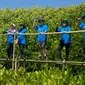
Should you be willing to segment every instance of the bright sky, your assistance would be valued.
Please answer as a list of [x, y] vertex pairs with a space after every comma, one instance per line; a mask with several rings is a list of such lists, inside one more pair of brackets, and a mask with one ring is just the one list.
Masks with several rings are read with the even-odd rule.
[[16, 8], [30, 8], [34, 6], [45, 7], [47, 6], [56, 8], [57, 7], [61, 6], [64, 7], [71, 5], [78, 5], [82, 3], [85, 3], [85, 0], [0, 0], [0, 9], [9, 8], [13, 9]]

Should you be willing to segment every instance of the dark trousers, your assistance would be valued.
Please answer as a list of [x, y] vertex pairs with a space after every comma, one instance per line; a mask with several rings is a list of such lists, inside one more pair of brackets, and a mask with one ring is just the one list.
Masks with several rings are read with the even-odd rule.
[[69, 43], [65, 44], [61, 41], [58, 48], [58, 58], [61, 59], [62, 59], [61, 55], [61, 51], [64, 46], [65, 46], [66, 50], [66, 55], [65, 60], [67, 60], [69, 55], [69, 50], [70, 44]]
[[26, 55], [24, 51], [24, 48], [27, 46], [23, 44], [19, 44], [20, 52], [21, 57], [25, 60], [24, 61], [23, 67], [25, 68], [26, 64]]
[[7, 54], [9, 59], [10, 58], [13, 56], [13, 43], [8, 43]]
[[82, 45], [83, 43], [82, 48], [83, 46], [83, 52], [85, 56], [85, 40], [83, 40], [83, 41]]
[[20, 45], [19, 43], [20, 53], [21, 57], [23, 57], [24, 59], [25, 55], [24, 51], [25, 45], [21, 44]]
[[83, 53], [85, 56], [85, 48], [83, 48]]

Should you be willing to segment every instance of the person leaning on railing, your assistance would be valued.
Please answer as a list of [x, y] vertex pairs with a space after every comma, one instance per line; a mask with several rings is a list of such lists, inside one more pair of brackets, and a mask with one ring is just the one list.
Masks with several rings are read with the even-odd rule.
[[[46, 49], [47, 35], [46, 34], [38, 34], [37, 40], [38, 41], [39, 55], [39, 59], [43, 59], [42, 55], [42, 51], [44, 48], [44, 60], [46, 60], [47, 59], [46, 54]], [[36, 30], [38, 30], [38, 33], [44, 32], [42, 33], [44, 33], [48, 31], [48, 27], [44, 22], [46, 21], [42, 18], [41, 17], [38, 21], [39, 23], [40, 24], [36, 26], [36, 20], [34, 21], [33, 28]]]
[[[17, 33], [18, 35], [17, 38], [18, 38], [18, 42], [20, 50], [20, 56], [23, 58], [25, 58], [26, 54], [25, 56], [24, 48], [26, 47], [27, 40], [26, 35], [21, 35], [24, 34], [27, 32], [27, 28], [26, 28], [25, 24], [21, 23], [23, 24], [20, 24], [20, 28]], [[18, 33], [19, 33], [20, 34], [18, 34]]]
[[7, 42], [8, 40], [7, 52], [8, 58], [12, 58], [13, 56], [13, 49], [14, 39], [14, 35], [12, 35], [16, 33], [16, 31], [15, 24], [11, 24], [9, 29], [3, 32], [4, 34], [9, 33], [11, 34], [8, 34], [8, 38]]
[[[78, 18], [78, 27], [79, 27], [83, 30], [85, 30], [85, 14], [81, 17], [83, 18]], [[83, 50], [84, 52], [83, 51], [84, 55], [84, 61], [85, 59], [85, 33], [84, 31], [83, 43]], [[83, 19], [83, 23], [82, 21]]]
[[[62, 60], [61, 53], [62, 48], [65, 46], [66, 50], [66, 55], [65, 60], [68, 60], [69, 53], [69, 49], [71, 42], [71, 38], [70, 34], [64, 34], [66, 33], [62, 34], [61, 33], [61, 37], [60, 42], [58, 48], [58, 57], [61, 61]], [[61, 26], [63, 27], [59, 28], [58, 29], [58, 25], [56, 28], [56, 32], [70, 32], [71, 30], [70, 25], [69, 27], [69, 22], [66, 20], [62, 20], [61, 22]]]

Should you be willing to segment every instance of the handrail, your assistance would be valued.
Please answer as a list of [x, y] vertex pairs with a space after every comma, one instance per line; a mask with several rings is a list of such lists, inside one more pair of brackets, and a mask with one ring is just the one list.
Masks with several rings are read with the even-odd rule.
[[67, 31], [61, 32], [46, 32], [34, 33], [18, 33], [12, 34], [14, 33], [8, 33], [4, 35], [10, 35], [8, 34], [15, 35], [33, 35], [44, 34], [48, 35], [57, 34], [68, 34], [77, 33], [81, 33], [85, 32], [85, 30], [80, 30], [78, 31], [73, 31], [65, 32]]

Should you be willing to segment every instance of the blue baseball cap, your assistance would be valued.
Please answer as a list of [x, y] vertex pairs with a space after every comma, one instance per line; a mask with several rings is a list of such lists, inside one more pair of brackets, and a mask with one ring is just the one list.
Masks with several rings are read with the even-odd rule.
[[83, 20], [85, 16], [85, 13], [82, 17]]
[[42, 18], [38, 18], [40, 19], [37, 21], [41, 22], [39, 21], [46, 21]]

